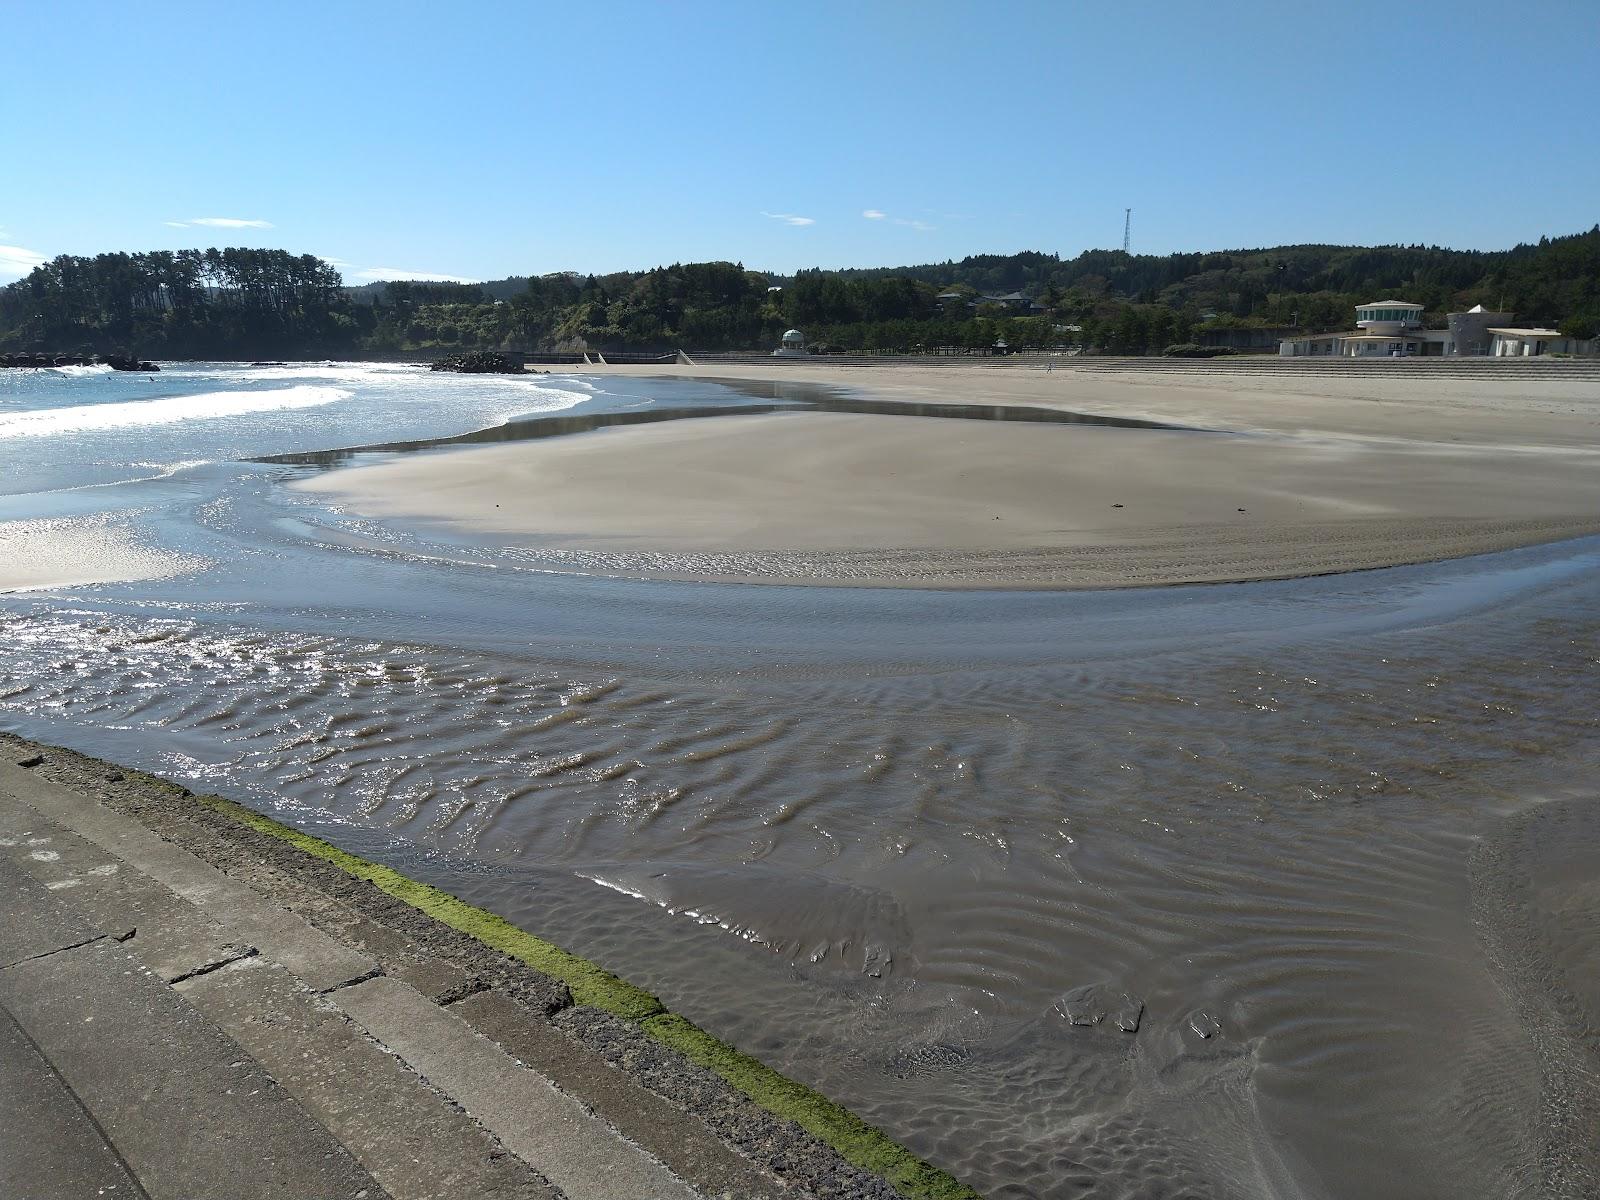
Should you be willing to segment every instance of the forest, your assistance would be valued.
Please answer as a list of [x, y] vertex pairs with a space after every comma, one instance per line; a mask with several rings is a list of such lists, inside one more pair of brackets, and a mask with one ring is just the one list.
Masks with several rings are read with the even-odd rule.
[[1117, 354], [1156, 353], [1212, 330], [1248, 327], [1318, 331], [1347, 327], [1357, 303], [1390, 298], [1422, 303], [1429, 325], [1442, 325], [1446, 313], [1479, 304], [1582, 338], [1600, 334], [1600, 225], [1586, 232], [1497, 251], [1463, 251], [1421, 246], [1353, 247], [1310, 245], [1155, 256], [1094, 249], [1068, 259], [1037, 251], [895, 268], [803, 271], [787, 276], [723, 262], [678, 264], [598, 276], [566, 272], [472, 284], [399, 282], [347, 288], [335, 267], [313, 256], [243, 248], [60, 256], [0, 290], [0, 351], [118, 354], [171, 359], [426, 357], [477, 349], [644, 351], [770, 350], [787, 327], [801, 328], [816, 351], [986, 350], [1001, 340], [1014, 349], [1060, 346]]

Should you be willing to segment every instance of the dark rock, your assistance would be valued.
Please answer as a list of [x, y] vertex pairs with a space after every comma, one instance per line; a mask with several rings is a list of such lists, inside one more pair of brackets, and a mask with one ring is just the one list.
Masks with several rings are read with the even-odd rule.
[[143, 372], [154, 372], [159, 370], [158, 366], [152, 362], [121, 356], [110, 356], [104, 361], [116, 371]]
[[1092, 984], [1080, 987], [1066, 993], [1056, 1002], [1055, 1011], [1071, 1025], [1085, 1027], [1099, 1025], [1109, 1016], [1117, 1029], [1126, 1033], [1136, 1033], [1140, 1026], [1145, 1006], [1140, 998], [1104, 984]]
[[39, 369], [53, 367], [93, 365], [106, 365], [118, 371], [154, 372], [160, 368], [152, 362], [122, 355], [110, 355], [103, 358], [97, 355], [34, 353], [23, 352], [0, 355], [0, 367]]
[[40, 765], [45, 761], [42, 755], [34, 755], [16, 761], [19, 767], [31, 769]]
[[485, 351], [465, 354], [439, 360], [432, 363], [430, 369], [434, 371], [465, 373], [484, 373], [525, 374], [521, 356], [509, 356], [494, 352]]

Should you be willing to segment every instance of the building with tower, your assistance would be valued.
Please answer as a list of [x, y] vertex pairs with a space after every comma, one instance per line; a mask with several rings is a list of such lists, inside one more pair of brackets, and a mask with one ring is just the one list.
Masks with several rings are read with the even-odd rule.
[[1422, 325], [1423, 306], [1408, 301], [1384, 300], [1358, 306], [1354, 331], [1317, 334], [1294, 334], [1280, 339], [1279, 354], [1283, 357], [1352, 357], [1356, 358], [1424, 356], [1534, 357], [1549, 354], [1594, 354], [1598, 343], [1565, 336], [1556, 329], [1517, 327], [1514, 312], [1485, 310], [1481, 304], [1466, 312], [1447, 314], [1447, 329], [1425, 329]]

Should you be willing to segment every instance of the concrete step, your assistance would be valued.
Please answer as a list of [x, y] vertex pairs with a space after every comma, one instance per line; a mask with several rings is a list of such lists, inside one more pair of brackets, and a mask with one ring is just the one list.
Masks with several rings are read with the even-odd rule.
[[494, 1136], [375, 1041], [339, 1007], [340, 992], [321, 994], [310, 991], [280, 966], [256, 957], [177, 984], [184, 997], [231, 1035], [362, 1163], [395, 1200], [559, 1200], [560, 1193], [524, 1162], [512, 1156]]
[[751, 1200], [792, 1200], [794, 1193], [758, 1169], [712, 1133], [705, 1124], [644, 1087], [619, 1069], [598, 1067], [592, 1052], [547, 1022], [530, 1021], [525, 1010], [501, 994], [487, 990], [452, 1004], [448, 1010], [499, 1046], [505, 1053], [524, 1063], [536, 1063], [540, 1073], [673, 1171], [709, 1194]]
[[522, 1160], [532, 1164], [572, 1200], [696, 1200], [698, 1193], [538, 1072], [523, 1065], [447, 1009], [436, 1006], [412, 988], [394, 979], [376, 978], [333, 992], [327, 997], [362, 1025], [375, 1039], [457, 1103]]
[[144, 1200], [146, 1194], [90, 1116], [7, 1011], [0, 1009], [0, 1131], [0, 1194], [15, 1200], [76, 1200], [113, 1195], [131, 1200]]
[[60, 898], [89, 923], [124, 936], [146, 966], [168, 983], [256, 953], [256, 947], [230, 939], [220, 926], [158, 882], [5, 793], [0, 793], [0, 853]]
[[[0, 1003], [98, 1127], [150, 1200], [190, 1200], [207, 1195], [259, 1200], [376, 1200], [387, 1195], [354, 1158], [243, 1050], [145, 966], [131, 950], [70, 912], [49, 888], [0, 859], [0, 893], [7, 897], [5, 965], [0, 966]], [[71, 1125], [62, 1125], [60, 1136], [74, 1137]]]
[[332, 939], [300, 917], [249, 888], [242, 886], [183, 848], [165, 840], [141, 824], [82, 795], [53, 785], [12, 764], [0, 764], [0, 790], [140, 871], [191, 904], [232, 935], [232, 939], [251, 945], [286, 967], [316, 991], [336, 987], [375, 973], [378, 961]]
[[[52, 916], [23, 941], [0, 933], [0, 963], [103, 937], [97, 923], [114, 925], [124, 954], [139, 957], [250, 1058], [341, 1143], [395, 1200], [436, 1200], [465, 1195], [503, 1200], [581, 1200], [627, 1196], [690, 1200], [702, 1194], [572, 1096], [407, 982], [382, 976], [391, 961], [422, 986], [470, 996], [466, 972], [430, 959], [415, 943], [297, 880], [273, 884], [364, 949], [358, 952], [269, 899], [127, 816], [20, 768], [0, 763], [0, 859], [52, 898]], [[611, 1087], [615, 1075], [670, 1129], [673, 1116], [683, 1129], [673, 1156], [718, 1184], [710, 1193], [777, 1197], [785, 1190], [721, 1143], [699, 1123], [605, 1065], [504, 994], [477, 992], [503, 1038], [543, 1024], [545, 1041], [524, 1035], [517, 1044], [566, 1051], [570, 1085], [596, 1073]]]
[[[0, 855], [55, 895], [66, 924], [37, 923], [33, 940], [14, 945], [0, 939], [0, 954], [33, 956], [54, 945], [94, 938], [97, 926], [116, 929], [123, 945], [244, 1049], [355, 1156], [396, 1200], [438, 1200], [466, 1195], [494, 1200], [554, 1200], [560, 1193], [392, 1055], [379, 1048], [364, 1031], [285, 968], [230, 937], [230, 932], [148, 875], [0, 791]], [[53, 785], [34, 780], [34, 798]]]

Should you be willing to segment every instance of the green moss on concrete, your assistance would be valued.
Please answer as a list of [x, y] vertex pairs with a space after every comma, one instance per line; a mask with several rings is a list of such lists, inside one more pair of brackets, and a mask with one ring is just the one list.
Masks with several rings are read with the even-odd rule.
[[676, 1014], [662, 1013], [642, 1020], [642, 1027], [652, 1036], [700, 1065], [713, 1071], [768, 1110], [793, 1121], [834, 1148], [851, 1163], [889, 1179], [904, 1195], [932, 1200], [982, 1200], [978, 1193], [921, 1159], [854, 1114], [811, 1089], [775, 1071], [749, 1055], [745, 1055]]
[[[638, 1023], [647, 1033], [697, 1064], [710, 1069], [768, 1111], [795, 1122], [840, 1153], [849, 1162], [883, 1177], [913, 1200], [981, 1200], [980, 1194], [924, 1161], [846, 1109], [710, 1035], [686, 1019], [667, 1011], [656, 997], [593, 964], [453, 896], [221, 797], [198, 795], [194, 799], [248, 827], [287, 842], [439, 920], [567, 984], [575, 1001]], [[144, 776], [170, 790], [187, 791], [168, 782]]]
[[448, 926], [459, 930], [568, 985], [576, 1003], [589, 1005], [635, 1022], [665, 1011], [658, 998], [591, 963], [525, 931], [499, 917], [429, 885], [411, 879], [390, 868], [357, 857], [314, 836], [282, 824], [234, 802], [212, 796], [196, 796], [199, 801], [249, 827], [281, 839], [370, 883]]

